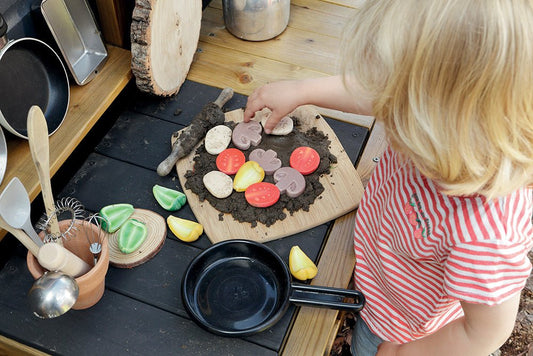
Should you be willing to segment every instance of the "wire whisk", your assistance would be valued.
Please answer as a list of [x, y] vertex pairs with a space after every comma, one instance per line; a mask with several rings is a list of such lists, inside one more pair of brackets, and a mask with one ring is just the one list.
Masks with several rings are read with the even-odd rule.
[[[80, 220], [84, 216], [85, 212], [84, 206], [77, 199], [70, 197], [66, 197], [56, 201], [54, 211], [48, 216], [46, 213], [41, 216], [40, 220], [36, 223], [36, 228], [43, 231], [45, 235], [44, 242], [46, 243], [51, 242], [55, 242], [60, 239], [64, 239], [67, 240], [74, 236], [77, 230], [76, 221]], [[65, 214], [69, 214], [70, 223], [68, 227], [57, 236], [56, 236], [50, 232], [50, 222], [55, 216], [58, 220], [62, 220], [61, 216]]]
[[[97, 213], [95, 213], [86, 217], [83, 222], [84, 226], [84, 232], [89, 244], [90, 251], [93, 255], [94, 259], [95, 266], [102, 250], [102, 244], [105, 234], [102, 228], [101, 229], [102, 223], [107, 223], [107, 219]], [[94, 224], [97, 228], [95, 229], [89, 224]]]

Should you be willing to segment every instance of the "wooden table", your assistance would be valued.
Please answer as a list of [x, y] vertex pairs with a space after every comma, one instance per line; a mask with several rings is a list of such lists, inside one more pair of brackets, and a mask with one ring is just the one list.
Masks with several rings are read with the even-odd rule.
[[[274, 80], [323, 76], [337, 73], [338, 55], [342, 28], [349, 15], [354, 11], [359, 1], [341, 0], [332, 1], [310, 0], [292, 0], [290, 22], [286, 31], [273, 40], [262, 42], [248, 42], [237, 39], [224, 29], [220, 0], [214, 0], [204, 12], [200, 40], [197, 53], [188, 75], [188, 80], [219, 88], [230, 86], [238, 93], [247, 95], [260, 85]], [[124, 72], [124, 62], [117, 69], [108, 66], [105, 77], [117, 75], [110, 82], [93, 82], [93, 86], [114, 94], [102, 97], [80, 94], [80, 101], [72, 101], [70, 114], [78, 113], [69, 125], [67, 119], [61, 129], [51, 139], [51, 155], [52, 173], [56, 172], [66, 158], [129, 79], [129, 71]], [[290, 331], [279, 353], [287, 355], [321, 355], [328, 352], [338, 328], [338, 312], [324, 309], [300, 308], [290, 324]], [[346, 288], [350, 280], [354, 264], [353, 241], [352, 231], [355, 211], [338, 219], [328, 227], [327, 241], [319, 253], [318, 264], [320, 274], [313, 280], [313, 284]], [[357, 164], [357, 169], [365, 183], [385, 145], [383, 131], [372, 118], [319, 109], [322, 115], [367, 128], [370, 133], [364, 150]], [[120, 270], [108, 275], [109, 292], [104, 295], [105, 300], [95, 306], [94, 312], [76, 312], [85, 322], [98, 315], [109, 315], [105, 320], [97, 322], [118, 323], [113, 317], [118, 309], [135, 310], [136, 304], [123, 306], [116, 291], [134, 296], [142, 292], [124, 284], [128, 278], [140, 278], [138, 274]], [[16, 170], [9, 166], [6, 182], [13, 176], [20, 174], [33, 199], [40, 191], [27, 148], [27, 142], [8, 143], [17, 152], [21, 152]], [[30, 340], [15, 336], [16, 341], [0, 336], [0, 350], [21, 350], [31, 354], [40, 353], [27, 344], [47, 344], [35, 336]], [[113, 155], [112, 150], [105, 143], [113, 139], [113, 134], [130, 126], [138, 118], [137, 113], [126, 111], [119, 119], [104, 141], [96, 149]], [[174, 307], [155, 304], [152, 313], [145, 315], [139, 321], [138, 330], [129, 330], [134, 334], [152, 326], [156, 328], [165, 321], [156, 318], [159, 314], [156, 310]], [[146, 202], [146, 194], [132, 194], [133, 185], [124, 184], [123, 191], [115, 192], [114, 197], [131, 197], [134, 206]], [[158, 163], [161, 153], [148, 150], [139, 164], [153, 165]], [[98, 160], [91, 155], [74, 179], [88, 179], [83, 173], [89, 172]], [[170, 98], [164, 107], [152, 107], [153, 111], [145, 113], [147, 121], [161, 111], [177, 107]], [[49, 325], [71, 325], [75, 329], [76, 323], [69, 314], [50, 322]], [[112, 48], [110, 58], [127, 57], [127, 52]], [[176, 244], [166, 242], [164, 252], [171, 255]], [[223, 347], [218, 342], [206, 340], [204, 347]], [[29, 318], [25, 320], [30, 326], [44, 325]], [[14, 329], [7, 332], [0, 330], [0, 334], [19, 335]], [[70, 194], [69, 188], [77, 185], [68, 185], [61, 195]], [[90, 196], [84, 192], [76, 192], [89, 201]], [[244, 97], [240, 96], [234, 104], [243, 104]], [[199, 98], [193, 95], [190, 100], [206, 100], [206, 96]], [[173, 332], [160, 327], [160, 333], [168, 332], [170, 337]], [[26, 280], [18, 288], [26, 288], [30, 282]], [[149, 140], [138, 145], [156, 144]], [[242, 344], [235, 340], [235, 351]], [[88, 345], [87, 334], [80, 333]], [[62, 141], [67, 139], [68, 144], [62, 149]], [[198, 247], [205, 248], [205, 238]], [[27, 310], [16, 310], [18, 316]], [[95, 102], [104, 104], [95, 109]], [[136, 138], [122, 138], [125, 142]], [[105, 187], [105, 182], [99, 182], [100, 186]], [[169, 268], [162, 264], [161, 269]], [[132, 176], [131, 181], [139, 176]], [[168, 130], [175, 126], [169, 125]]]
[[[362, 2], [361, 0], [292, 0], [289, 25], [283, 33], [273, 40], [262, 42], [250, 42], [237, 39], [225, 29], [222, 14], [222, 0], [214, 0], [204, 12], [198, 51], [189, 73], [188, 79], [222, 88], [228, 86], [243, 94], [249, 95], [256, 87], [274, 81], [288, 79], [299, 79], [337, 74], [339, 69], [340, 40], [344, 24]], [[329, 238], [318, 263], [320, 273], [311, 284], [345, 288], [350, 281], [355, 263], [353, 248], [353, 227], [355, 211], [336, 220], [329, 234]], [[330, 348], [338, 329], [338, 312], [332, 310], [303, 308], [299, 312], [283, 351], [284, 355], [322, 355]], [[386, 144], [383, 129], [374, 122], [373, 118], [328, 110], [319, 108], [319, 112], [326, 116], [366, 127], [370, 130], [369, 140], [357, 165], [357, 169], [365, 185]]]

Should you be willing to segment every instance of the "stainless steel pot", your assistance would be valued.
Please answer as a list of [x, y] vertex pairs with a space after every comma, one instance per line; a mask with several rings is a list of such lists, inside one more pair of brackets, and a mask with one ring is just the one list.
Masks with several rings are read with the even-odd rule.
[[239, 38], [252, 41], [259, 41], [271, 39], [284, 31], [288, 24], [290, 12], [290, 0], [223, 0], [223, 12], [225, 25], [229, 32]]

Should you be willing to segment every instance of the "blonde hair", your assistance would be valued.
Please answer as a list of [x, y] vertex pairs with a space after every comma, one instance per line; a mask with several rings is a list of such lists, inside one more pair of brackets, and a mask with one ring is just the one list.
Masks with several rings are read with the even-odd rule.
[[533, 183], [533, 0], [367, 0], [345, 32], [347, 45], [344, 49], [343, 67], [346, 86], [353, 77], [373, 98], [373, 113], [377, 119], [383, 120], [391, 145], [410, 159], [425, 176], [438, 182], [445, 193], [456, 195], [480, 194], [490, 198], [506, 195], [515, 190]]

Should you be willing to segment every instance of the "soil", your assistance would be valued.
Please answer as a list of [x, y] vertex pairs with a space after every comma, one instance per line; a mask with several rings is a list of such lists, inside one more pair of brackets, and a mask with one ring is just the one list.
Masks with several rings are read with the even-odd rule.
[[[514, 329], [510, 337], [502, 347], [490, 356], [533, 356], [533, 275], [531, 275], [522, 292], [520, 301], [519, 310], [516, 320]], [[330, 356], [351, 356], [350, 347], [352, 340], [352, 333], [356, 320], [354, 313], [345, 313], [341, 315], [341, 321], [337, 336], [331, 349]], [[533, 263], [533, 250], [529, 254], [530, 261]]]
[[[315, 128], [302, 132], [298, 118], [292, 117], [294, 124], [293, 132], [285, 136], [279, 136], [263, 134], [260, 144], [243, 151], [247, 160], [250, 152], [257, 148], [261, 148], [265, 150], [272, 149], [277, 153], [277, 157], [282, 161], [282, 166], [288, 167], [290, 155], [294, 149], [300, 146], [308, 146], [314, 148], [321, 158], [319, 166], [315, 172], [305, 176], [306, 187], [303, 193], [294, 199], [282, 194], [278, 202], [268, 208], [258, 208], [250, 205], [245, 201], [244, 192], [233, 192], [229, 197], [222, 199], [215, 198], [205, 188], [202, 180], [204, 175], [213, 170], [217, 170], [216, 163], [216, 155], [212, 155], [206, 152], [204, 144], [200, 145], [195, 152], [194, 163], [194, 169], [185, 174], [186, 180], [185, 187], [198, 195], [200, 201], [206, 200], [216, 209], [220, 211], [219, 220], [224, 220], [224, 214], [231, 214], [236, 221], [248, 223], [254, 228], [258, 222], [268, 226], [287, 217], [287, 213], [292, 214], [301, 209], [308, 211], [310, 206], [325, 189], [319, 180], [320, 176], [330, 173], [330, 165], [337, 163], [337, 158], [328, 150], [331, 142], [325, 134]], [[271, 175], [265, 175], [264, 182], [275, 183]], [[233, 129], [235, 122], [227, 122], [226, 125]], [[235, 147], [231, 142], [229, 147]]]

